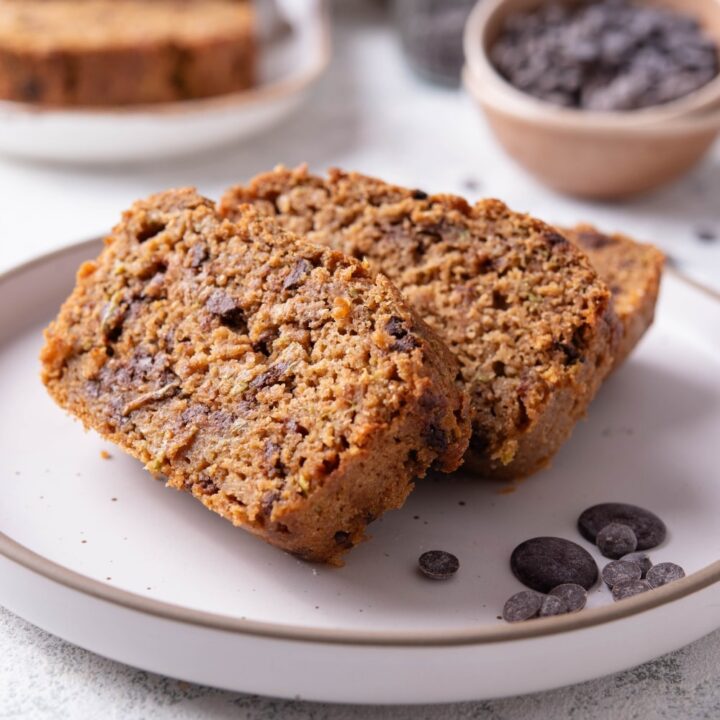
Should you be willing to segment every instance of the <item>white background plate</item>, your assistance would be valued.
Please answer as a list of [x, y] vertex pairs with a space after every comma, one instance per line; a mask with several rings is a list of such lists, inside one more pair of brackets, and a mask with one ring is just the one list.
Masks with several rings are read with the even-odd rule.
[[[609, 380], [553, 467], [502, 495], [501, 486], [464, 477], [429, 479], [420, 483], [403, 510], [389, 514], [371, 527], [373, 540], [353, 550], [342, 570], [308, 565], [263, 544], [205, 510], [189, 496], [162, 487], [135, 462], [88, 433], [52, 404], [38, 381], [37, 355], [43, 327], [69, 291], [78, 262], [98, 254], [99, 243], [79, 245], [34, 262], [0, 279], [0, 603], [51, 632], [108, 657], [176, 677], [230, 689], [288, 697], [351, 702], [437, 702], [515, 694], [572, 683], [628, 667], [690, 642], [720, 625], [720, 489], [717, 447], [720, 431], [720, 317], [717, 302], [669, 275], [665, 282], [657, 323], [632, 360]], [[627, 501], [649, 507], [666, 520], [670, 530], [666, 544], [650, 553], [654, 561], [678, 561], [690, 573], [684, 582], [614, 605], [606, 588], [591, 592], [590, 609], [576, 615], [509, 626], [496, 619], [507, 596], [522, 588], [508, 570], [511, 548], [528, 537], [546, 534], [564, 536], [588, 547], [575, 530], [576, 517], [583, 508], [602, 501]], [[416, 556], [430, 548], [445, 548], [461, 557], [461, 572], [449, 583], [433, 583], [416, 574]], [[109, 461], [99, 457], [104, 448], [113, 454]]]
[[280, 4], [292, 31], [275, 40], [264, 40], [260, 50], [260, 80], [258, 86], [248, 91], [199, 100], [122, 108], [50, 109], [17, 102], [0, 101], [0, 152], [27, 159], [80, 163], [143, 162], [204, 151], [253, 134], [278, 121], [298, 105], [307, 90], [327, 66], [330, 58], [329, 23], [324, 0], [284, 0]]

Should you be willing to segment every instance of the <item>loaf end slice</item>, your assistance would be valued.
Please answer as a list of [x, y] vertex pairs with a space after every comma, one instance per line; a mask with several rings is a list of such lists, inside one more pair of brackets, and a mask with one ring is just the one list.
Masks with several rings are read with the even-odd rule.
[[530, 216], [514, 212], [495, 199], [471, 205], [455, 195], [433, 195], [356, 174], [332, 169], [326, 178], [311, 175], [304, 166], [292, 171], [281, 167], [227, 191], [220, 203], [221, 213], [233, 218], [248, 202], [290, 230], [304, 233], [312, 241], [366, 260], [374, 271], [387, 275], [417, 311], [444, 339], [460, 363], [463, 383], [470, 396], [473, 434], [465, 465], [488, 478], [511, 479], [526, 476], [547, 465], [582, 416], [612, 364], [618, 330], [609, 292], [583, 253], [550, 226]]
[[615, 310], [621, 325], [621, 335], [614, 362], [615, 369], [624, 362], [653, 322], [665, 258], [662, 252], [650, 244], [640, 243], [623, 234], [604, 234], [591, 225], [583, 224], [563, 231], [566, 237], [584, 252], [599, 275], [611, 291]]
[[122, 447], [177, 489], [186, 490], [218, 514], [275, 545], [310, 560], [333, 562], [364, 537], [365, 526], [384, 512], [401, 506], [416, 479], [433, 466], [450, 472], [459, 465], [468, 441], [467, 399], [457, 387], [458, 364], [436, 335], [411, 311], [396, 288], [385, 277], [372, 275], [363, 263], [289, 235], [248, 209], [232, 222], [220, 218], [213, 204], [190, 189], [165, 192], [135, 204], [113, 231], [98, 259], [80, 266], [75, 289], [48, 330], [42, 354], [42, 378], [53, 398], [90, 428]]

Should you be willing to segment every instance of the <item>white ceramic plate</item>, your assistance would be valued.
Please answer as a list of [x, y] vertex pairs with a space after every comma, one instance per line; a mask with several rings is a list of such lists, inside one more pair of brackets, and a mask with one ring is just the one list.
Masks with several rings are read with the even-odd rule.
[[143, 162], [198, 152], [250, 136], [278, 121], [298, 105], [310, 86], [322, 73], [330, 60], [329, 18], [324, 0], [284, 0], [280, 4], [291, 31], [274, 39], [264, 39], [261, 50], [260, 84], [251, 90], [212, 98], [181, 102], [107, 109], [49, 109], [16, 102], [0, 101], [0, 153], [35, 160], [81, 163]]
[[[35, 624], [102, 655], [171, 676], [230, 689], [280, 696], [347, 702], [423, 702], [454, 701], [542, 690], [620, 670], [681, 646], [720, 626], [720, 480], [717, 461], [720, 432], [720, 308], [717, 301], [670, 275], [665, 280], [658, 322], [630, 362], [610, 379], [553, 466], [504, 495], [501, 486], [463, 477], [423, 480], [403, 510], [388, 514], [372, 526], [373, 539], [352, 551], [343, 569], [309, 565], [266, 545], [209, 512], [189, 496], [164, 487], [133, 461], [83, 429], [52, 403], [39, 383], [37, 358], [42, 330], [70, 289], [79, 262], [98, 253], [99, 242], [74, 246], [25, 265], [0, 279], [0, 602]], [[590, 608], [578, 614], [510, 626], [496, 619], [507, 596], [522, 588], [507, 568], [510, 552], [521, 540], [546, 533], [567, 537], [587, 546], [574, 527], [580, 510], [601, 501], [628, 501], [649, 507], [665, 519], [670, 529], [668, 541], [650, 554], [655, 561], [677, 561], [689, 572], [687, 579], [615, 605], [601, 586], [591, 593]], [[461, 558], [461, 572], [447, 583], [428, 581], [416, 572], [417, 555], [430, 548], [448, 549]]]

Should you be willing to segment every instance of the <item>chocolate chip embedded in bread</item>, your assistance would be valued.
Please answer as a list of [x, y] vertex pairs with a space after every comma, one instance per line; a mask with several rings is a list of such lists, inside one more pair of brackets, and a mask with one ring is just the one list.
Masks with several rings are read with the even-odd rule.
[[221, 290], [215, 290], [206, 301], [205, 306], [210, 313], [219, 317], [221, 323], [226, 326], [235, 329], [239, 329], [246, 332], [247, 328], [245, 321], [245, 315], [243, 309], [237, 301]]
[[409, 352], [420, 345], [416, 337], [410, 333], [406, 325], [402, 319], [392, 316], [385, 325], [386, 332], [395, 339], [388, 348], [392, 351]]
[[283, 289], [288, 290], [296, 288], [307, 274], [312, 270], [313, 266], [307, 259], [302, 258], [295, 263], [295, 264], [284, 281], [283, 284]]

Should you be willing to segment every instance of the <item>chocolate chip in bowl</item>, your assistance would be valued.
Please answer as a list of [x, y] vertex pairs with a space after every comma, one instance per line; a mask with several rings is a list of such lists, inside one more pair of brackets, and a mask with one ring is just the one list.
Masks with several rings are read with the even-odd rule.
[[[717, 73], [717, 48], [720, 43], [720, 6], [712, 0], [641, 1], [636, 4], [618, 0], [583, 3], [579, 11], [572, 10], [578, 3], [556, 5], [537, 19], [536, 8], [549, 6], [539, 0], [482, 0], [472, 13], [465, 30], [465, 87], [483, 111], [495, 135], [507, 152], [533, 175], [552, 188], [571, 195], [602, 199], [619, 199], [654, 189], [686, 173], [704, 156], [720, 131], [720, 77]], [[638, 19], [634, 31], [619, 26], [610, 16], [621, 12]], [[515, 39], [502, 41], [507, 23]], [[641, 26], [660, 16], [653, 31]], [[574, 12], [583, 13], [583, 22], [572, 20]]]
[[490, 58], [497, 71], [517, 89], [549, 103], [594, 111], [628, 111], [672, 102], [704, 87], [720, 73], [718, 46], [694, 17], [673, 9], [636, 3], [629, 0], [597, 0], [593, 2], [565, 5], [553, 2], [528, 10], [516, 10], [505, 17], [501, 32], [490, 49]]

